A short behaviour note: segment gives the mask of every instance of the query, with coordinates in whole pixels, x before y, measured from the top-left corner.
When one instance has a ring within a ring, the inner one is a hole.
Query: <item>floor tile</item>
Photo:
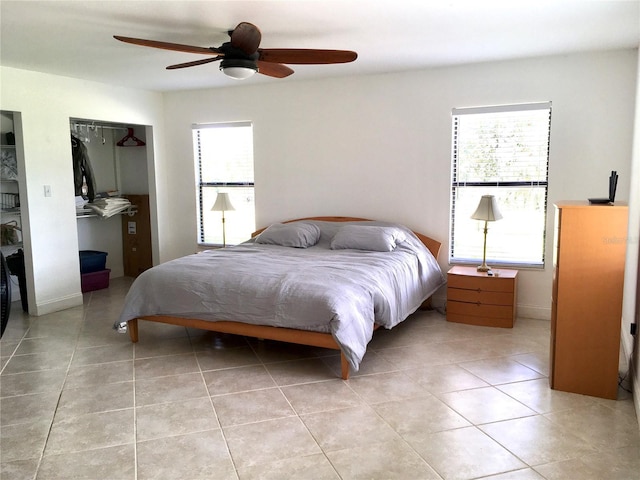
[[[137,406],[171,402],[203,397],[208,397],[208,392],[201,373],[191,373],[189,374],[177,375],[137,380],[136,382],[135,401]]]
[[[58,337],[47,337],[25,338],[20,344],[20,345],[14,354],[19,355],[50,352],[57,351],[61,351],[70,353],[74,350],[76,343],[76,337],[72,335],[68,336]]]
[[[594,404],[594,397],[564,392],[550,389],[549,382],[547,378],[533,380],[520,382],[516,382],[497,386],[498,389],[532,409],[539,413],[548,413],[556,411],[583,407]]]
[[[47,352],[21,355],[13,355],[2,371],[3,374],[24,373],[28,372],[66,368],[68,367],[72,356],[72,352],[64,351]]]
[[[238,474],[241,480],[306,480],[310,479],[319,480],[339,480],[340,478],[332,465],[324,454],[313,454],[300,457],[290,458],[258,465],[243,467],[238,468]]]
[[[134,413],[132,409],[95,413],[67,418],[53,423],[44,455],[51,455],[103,448],[113,446],[134,443]]]
[[[338,379],[323,382],[319,382],[283,387],[282,391],[296,412],[300,415],[355,406],[363,404],[362,399],[343,381]]]
[[[295,415],[294,411],[285,397],[278,388],[269,388],[271,389],[255,390],[212,397],[213,404],[221,425],[224,427],[233,425],[237,425],[256,422]]]
[[[577,459],[538,466],[536,469],[549,480],[559,480],[579,476],[581,480],[599,480],[603,479],[620,480],[628,480],[638,478],[640,470],[640,450],[634,446],[605,452],[599,452],[583,456]]]
[[[134,364],[135,376],[136,380],[164,376],[198,372],[200,371],[199,366],[194,353],[188,353],[184,354],[146,358],[136,358]]]
[[[477,389],[446,393],[437,395],[441,400],[468,420],[475,425],[494,422],[526,416],[535,415],[534,411],[493,387],[486,387]]]
[[[495,385],[534,379],[543,378],[542,374],[506,357],[499,357],[469,362],[465,362],[458,365],[490,384]]]
[[[40,393],[1,398],[0,403],[0,426],[4,426],[43,421],[52,421],[58,401],[59,396],[59,392],[47,392]]]
[[[4,462],[0,463],[0,478],[4,479],[19,480],[34,480],[40,461],[39,457],[34,459],[18,460],[11,462]]]
[[[592,453],[596,450],[585,441],[572,434],[571,431],[554,424],[542,416],[529,417],[483,425],[478,427],[529,465],[534,466],[578,457],[587,454]]]
[[[339,474],[341,479],[381,479],[390,480],[394,479],[401,480],[409,479],[416,480],[437,480],[441,478],[413,449],[403,442],[388,442],[364,446],[356,446],[343,450],[328,452],[327,455]]]
[[[449,365],[427,366],[414,368],[405,370],[405,374],[422,385],[431,393],[442,393],[489,386],[489,384],[466,370],[455,364],[447,364]]]
[[[53,369],[31,372],[14,374],[0,375],[0,396],[4,397],[29,394],[33,393],[54,392],[60,392],[67,373],[66,369]]]
[[[627,447],[640,448],[640,439],[638,423],[633,421],[628,415],[598,404],[582,408],[578,408],[552,413],[545,415],[547,419],[556,424],[575,432],[575,435],[600,449],[605,450]]]
[[[224,432],[235,466],[240,469],[246,467],[270,463],[281,460],[301,457],[316,454],[321,452],[320,448],[303,423],[296,417],[288,417],[268,421],[224,428]]]
[[[202,371],[223,369],[251,365],[255,365],[260,363],[254,352],[249,346],[243,347],[228,348],[217,350],[204,350],[196,352],[198,362]]]
[[[265,366],[277,385],[282,386],[317,381],[331,380],[336,378],[336,374],[319,358],[305,359],[275,363],[270,363]]]
[[[71,478],[81,480],[111,479],[126,480],[135,480],[135,461],[134,444],[101,448],[93,450],[45,456],[42,460],[37,479],[48,480],[66,480]]]
[[[385,402],[392,400],[421,397],[429,395],[429,391],[417,382],[402,372],[391,372],[379,374],[362,376],[350,380],[349,385],[363,400],[369,404],[373,404]]]
[[[219,423],[209,398],[198,398],[196,399],[137,407],[136,412],[136,433],[138,442],[152,439],[210,430],[215,430],[219,428]]]
[[[463,417],[434,396],[423,398],[393,401],[373,405],[374,410],[397,432],[401,435],[422,432],[435,432],[470,426],[471,424]]]
[[[265,388],[276,387],[275,383],[263,365],[252,365],[254,366],[241,367],[203,372],[203,376],[205,380],[210,395],[213,396]]]
[[[61,394],[56,412],[56,421],[80,415],[130,408],[134,407],[134,386],[133,382],[120,382],[73,389],[65,389]]]
[[[177,355],[181,354],[192,353],[194,349],[188,336],[176,338],[161,339],[149,342],[138,342],[135,346],[135,358],[138,359],[170,355]]]
[[[516,355],[511,355],[510,358],[515,361],[522,364],[531,369],[547,377],[549,376],[549,361],[550,363],[548,348],[543,351],[534,352]]]
[[[376,415],[374,410],[368,406],[359,406],[339,410],[303,415],[301,417],[307,427],[322,449],[326,452],[353,447],[354,437],[359,445],[369,445],[381,442],[399,441],[401,437],[386,422]]]
[[[9,462],[27,459],[40,458],[43,452],[48,437],[51,421],[47,420],[33,423],[25,423],[0,427],[0,445],[2,452],[2,462]]]
[[[162,438],[137,443],[138,480],[153,479],[198,479],[217,478],[226,479],[235,477],[234,467],[220,430],[199,432]]]
[[[111,345],[94,347],[90,347],[79,349],[76,352],[73,359],[72,366],[75,367],[86,365],[108,363],[129,360],[133,358],[133,346],[130,344],[123,344],[121,345]]]
[[[528,466],[503,447],[475,427],[462,428],[427,434],[418,434],[405,437],[411,446],[445,479],[466,480],[510,471],[524,468]]]
[[[66,389],[88,387],[95,385],[99,385],[133,380],[133,360],[114,362],[106,364],[100,364],[71,367],[68,372],[64,387]]]

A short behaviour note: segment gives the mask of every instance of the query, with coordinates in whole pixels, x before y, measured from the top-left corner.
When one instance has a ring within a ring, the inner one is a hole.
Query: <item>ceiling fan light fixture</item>
[[[258,68],[255,61],[242,59],[224,59],[220,65],[220,70],[226,75],[234,79],[241,80],[246,79],[254,75],[258,70]]]

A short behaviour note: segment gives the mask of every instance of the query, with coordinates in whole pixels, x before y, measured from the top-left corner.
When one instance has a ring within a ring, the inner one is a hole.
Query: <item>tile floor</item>
[[[108,289],[85,294],[84,306],[40,317],[27,317],[14,302],[9,325],[1,342],[0,409],[1,479],[393,479],[640,479],[640,434],[632,400],[622,388],[617,402],[548,389],[549,322],[519,318],[513,330],[450,324],[437,312],[419,312],[392,331],[377,331],[359,373],[346,382],[338,378],[339,358],[331,351],[252,340],[141,322],[138,345],[111,329],[131,281],[115,278]]]

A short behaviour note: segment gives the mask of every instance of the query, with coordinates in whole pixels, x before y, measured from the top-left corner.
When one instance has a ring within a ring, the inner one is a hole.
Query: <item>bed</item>
[[[144,320],[225,333],[339,350],[341,355],[341,377],[348,380],[350,370],[357,372],[375,328],[392,328],[418,309],[428,307],[431,297],[446,281],[437,261],[441,243],[399,224],[351,217],[308,217],[273,224],[256,232],[249,241],[232,247],[209,250],[170,261],[143,272],[133,283],[125,299],[123,310],[114,327],[121,331],[128,331],[132,342],[138,342],[138,320]]]

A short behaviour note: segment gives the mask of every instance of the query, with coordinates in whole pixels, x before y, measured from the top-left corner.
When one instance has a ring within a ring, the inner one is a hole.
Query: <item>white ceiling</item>
[[[113,34],[208,47],[217,46],[229,39],[226,33],[241,21],[254,22],[262,31],[262,48],[314,48],[355,50],[359,56],[355,63],[323,66],[291,65],[296,72],[285,80],[256,75],[243,83],[285,82],[331,76],[346,76],[408,70],[468,63],[587,51],[637,47],[640,39],[640,0],[510,0],[506,1],[460,0],[292,0],[157,1],[135,0],[106,1],[86,0],[60,1],[0,0],[0,65],[144,89],[163,91],[240,85],[218,71],[218,62],[169,72],[164,66],[200,59],[198,55],[149,48],[121,43],[113,39]]]

